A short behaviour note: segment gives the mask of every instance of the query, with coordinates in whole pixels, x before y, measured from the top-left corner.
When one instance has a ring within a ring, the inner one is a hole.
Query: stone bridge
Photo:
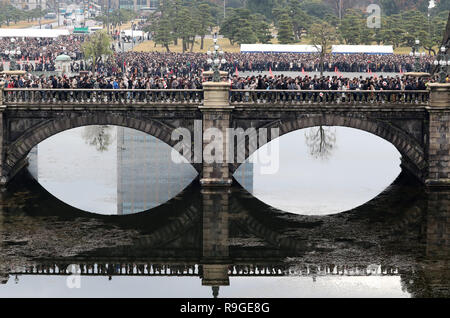
[[[31,149],[45,139],[65,130],[88,125],[116,125],[143,131],[174,147],[183,139],[172,140],[172,134],[178,128],[186,128],[194,138],[189,143],[191,149],[186,154],[186,149],[177,149],[192,162],[195,168],[200,172],[202,186],[220,186],[232,184],[232,173],[238,168],[241,162],[266,143],[280,136],[300,129],[317,126],[339,126],[355,128],[377,135],[394,145],[402,155],[403,167],[411,172],[422,182],[431,186],[450,186],[450,84],[430,84],[428,91],[284,91],[230,90],[227,82],[205,82],[203,90],[145,90],[19,89],[1,88],[0,101],[0,112],[2,127],[0,137],[0,154],[1,184],[6,185],[26,163],[26,157]],[[216,128],[225,135],[233,138],[223,138],[223,152],[213,154],[217,160],[212,163],[202,162],[209,143],[215,138],[205,133],[210,128]],[[245,132],[243,140],[227,134],[227,128],[241,129]],[[259,141],[257,145],[251,145],[249,128],[254,129]],[[268,140],[261,139],[261,128],[267,128]],[[246,153],[239,159],[236,152],[242,146]],[[279,128],[277,133],[271,128]]]

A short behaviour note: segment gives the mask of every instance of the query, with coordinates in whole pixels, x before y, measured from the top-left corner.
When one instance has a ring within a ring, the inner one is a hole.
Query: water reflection
[[[56,135],[44,141],[32,150],[29,157],[30,164],[29,169],[32,175],[50,192],[58,198],[75,207],[86,211],[109,215],[136,213],[149,210],[166,202],[174,197],[190,184],[197,175],[196,171],[189,163],[175,164],[171,159],[172,148],[154,137],[132,129],[112,126],[88,126],[70,130]]]
[[[47,139],[32,150],[29,157],[29,170],[46,189],[58,198],[75,207],[86,211],[110,215],[123,215],[147,211],[168,201],[178,194],[198,176],[196,170],[180,156],[182,164],[173,163],[171,147],[154,137],[132,129],[110,126],[88,126],[67,131]],[[375,197],[394,181],[400,172],[400,154],[392,145],[378,137],[358,130],[340,127],[314,127],[285,135],[280,138],[280,170],[274,175],[261,175],[258,163],[252,163],[252,157],[237,170],[234,177],[246,190],[273,207],[289,212],[308,215],[324,215],[343,212],[361,205]]]
[[[279,149],[280,157],[278,173],[271,175],[260,173],[261,167],[259,162],[254,163],[253,189],[252,194],[269,205],[284,211],[306,215],[323,215],[339,213],[359,206],[374,198],[389,186],[401,172],[400,161],[401,156],[395,147],[388,142],[372,134],[354,129],[342,127],[315,127],[310,129],[300,130],[279,137]],[[266,147],[270,147],[270,143],[262,147],[259,151],[267,151]],[[254,160],[252,155],[248,161]]]
[[[197,173],[191,164],[183,158],[181,164],[174,163],[172,159],[172,148],[156,138],[136,130],[119,127],[117,129],[117,139],[117,214],[122,215],[135,213],[149,210],[162,204],[173,198],[191,183],[197,175]]]
[[[306,145],[308,146],[310,155],[314,158],[319,159],[326,160],[330,158],[336,145],[336,129],[327,127],[319,126],[321,127],[306,129],[305,135]]]
[[[448,223],[450,219],[450,191],[427,193],[408,176],[403,174],[384,194],[359,208],[339,215],[319,216],[304,216],[282,212],[269,207],[241,188],[235,187],[229,190],[201,190],[193,185],[174,199],[148,213],[111,217],[87,214],[71,207],[54,198],[29,177],[18,180],[2,195],[0,215],[0,275],[3,284],[0,288],[0,297],[23,295],[95,297],[111,296],[160,297],[200,297],[217,295],[225,297],[295,297],[302,296],[345,297],[358,296],[377,297],[450,297],[450,288]],[[78,264],[82,271],[82,289],[76,290],[67,288],[65,279],[69,264]]]
[[[88,126],[83,128],[82,137],[88,144],[95,147],[97,151],[103,152],[108,150],[108,148],[112,143],[115,135],[112,130],[114,129],[110,126],[102,126],[97,125],[93,126]]]

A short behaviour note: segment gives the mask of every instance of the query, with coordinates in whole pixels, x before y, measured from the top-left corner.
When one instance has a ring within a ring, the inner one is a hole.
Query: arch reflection
[[[83,276],[99,276],[110,277],[114,283],[114,276],[163,277],[177,277],[180,281],[179,288],[189,297],[192,285],[183,285],[181,277],[200,277],[204,289],[209,288],[211,296],[234,294],[233,283],[240,277],[247,277],[245,284],[251,287],[254,277],[284,277],[293,281],[297,290],[302,283],[295,277],[310,277],[317,281],[328,282],[327,277],[341,276],[341,286],[359,277],[392,277],[399,280],[407,295],[413,297],[449,297],[449,242],[448,231],[450,191],[428,192],[417,186],[411,186],[410,177],[403,174],[387,191],[362,207],[338,215],[322,216],[302,216],[275,210],[256,199],[241,188],[200,190],[194,184],[177,197],[149,214],[139,214],[122,217],[108,217],[84,214],[54,199],[44,191],[37,191],[40,186],[32,180],[25,181],[12,192],[3,193],[0,217],[1,260],[0,269],[3,284],[0,291],[7,289],[17,274],[19,287],[23,277],[27,275],[48,277],[67,274],[68,264],[79,264]],[[35,202],[45,202],[43,206],[36,206]]]
[[[50,192],[63,201],[77,208],[91,212],[112,215],[124,215],[142,212],[156,207],[172,199],[192,182],[197,175],[195,168],[185,160],[180,164],[176,164],[172,159],[172,148],[155,137],[133,129],[115,126],[87,126],[70,130],[49,138],[33,149],[29,157],[30,164],[29,169],[33,176]],[[181,155],[174,154],[184,160]]]
[[[263,146],[258,150],[242,165],[238,168],[235,175],[241,177],[237,181],[256,197],[275,208],[293,213],[308,215],[323,215],[340,213],[362,205],[379,195],[397,178],[401,171],[401,155],[395,147],[385,140],[373,134],[352,128],[338,127],[323,127],[319,126],[295,131],[283,135],[277,139],[278,154],[273,141]],[[261,162],[258,158],[260,150],[262,154],[269,153],[276,153],[275,157],[279,158],[278,169],[276,173],[270,174],[265,173],[266,162]],[[248,182],[249,167],[252,173],[251,179],[252,183]]]

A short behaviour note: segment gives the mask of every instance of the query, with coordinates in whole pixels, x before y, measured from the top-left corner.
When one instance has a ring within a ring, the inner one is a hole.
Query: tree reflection
[[[317,159],[328,160],[331,156],[336,145],[336,129],[321,126],[308,129],[305,133],[305,139],[311,156]]]
[[[90,145],[96,147],[96,150],[101,152],[106,151],[113,141],[112,133],[112,127],[104,125],[102,126],[89,126],[85,127],[82,136],[85,141]]]

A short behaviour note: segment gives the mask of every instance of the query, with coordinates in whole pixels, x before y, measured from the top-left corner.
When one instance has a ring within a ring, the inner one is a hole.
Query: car
[[[44,19],[56,19],[57,16],[56,13],[52,12],[47,13],[44,17]]]

